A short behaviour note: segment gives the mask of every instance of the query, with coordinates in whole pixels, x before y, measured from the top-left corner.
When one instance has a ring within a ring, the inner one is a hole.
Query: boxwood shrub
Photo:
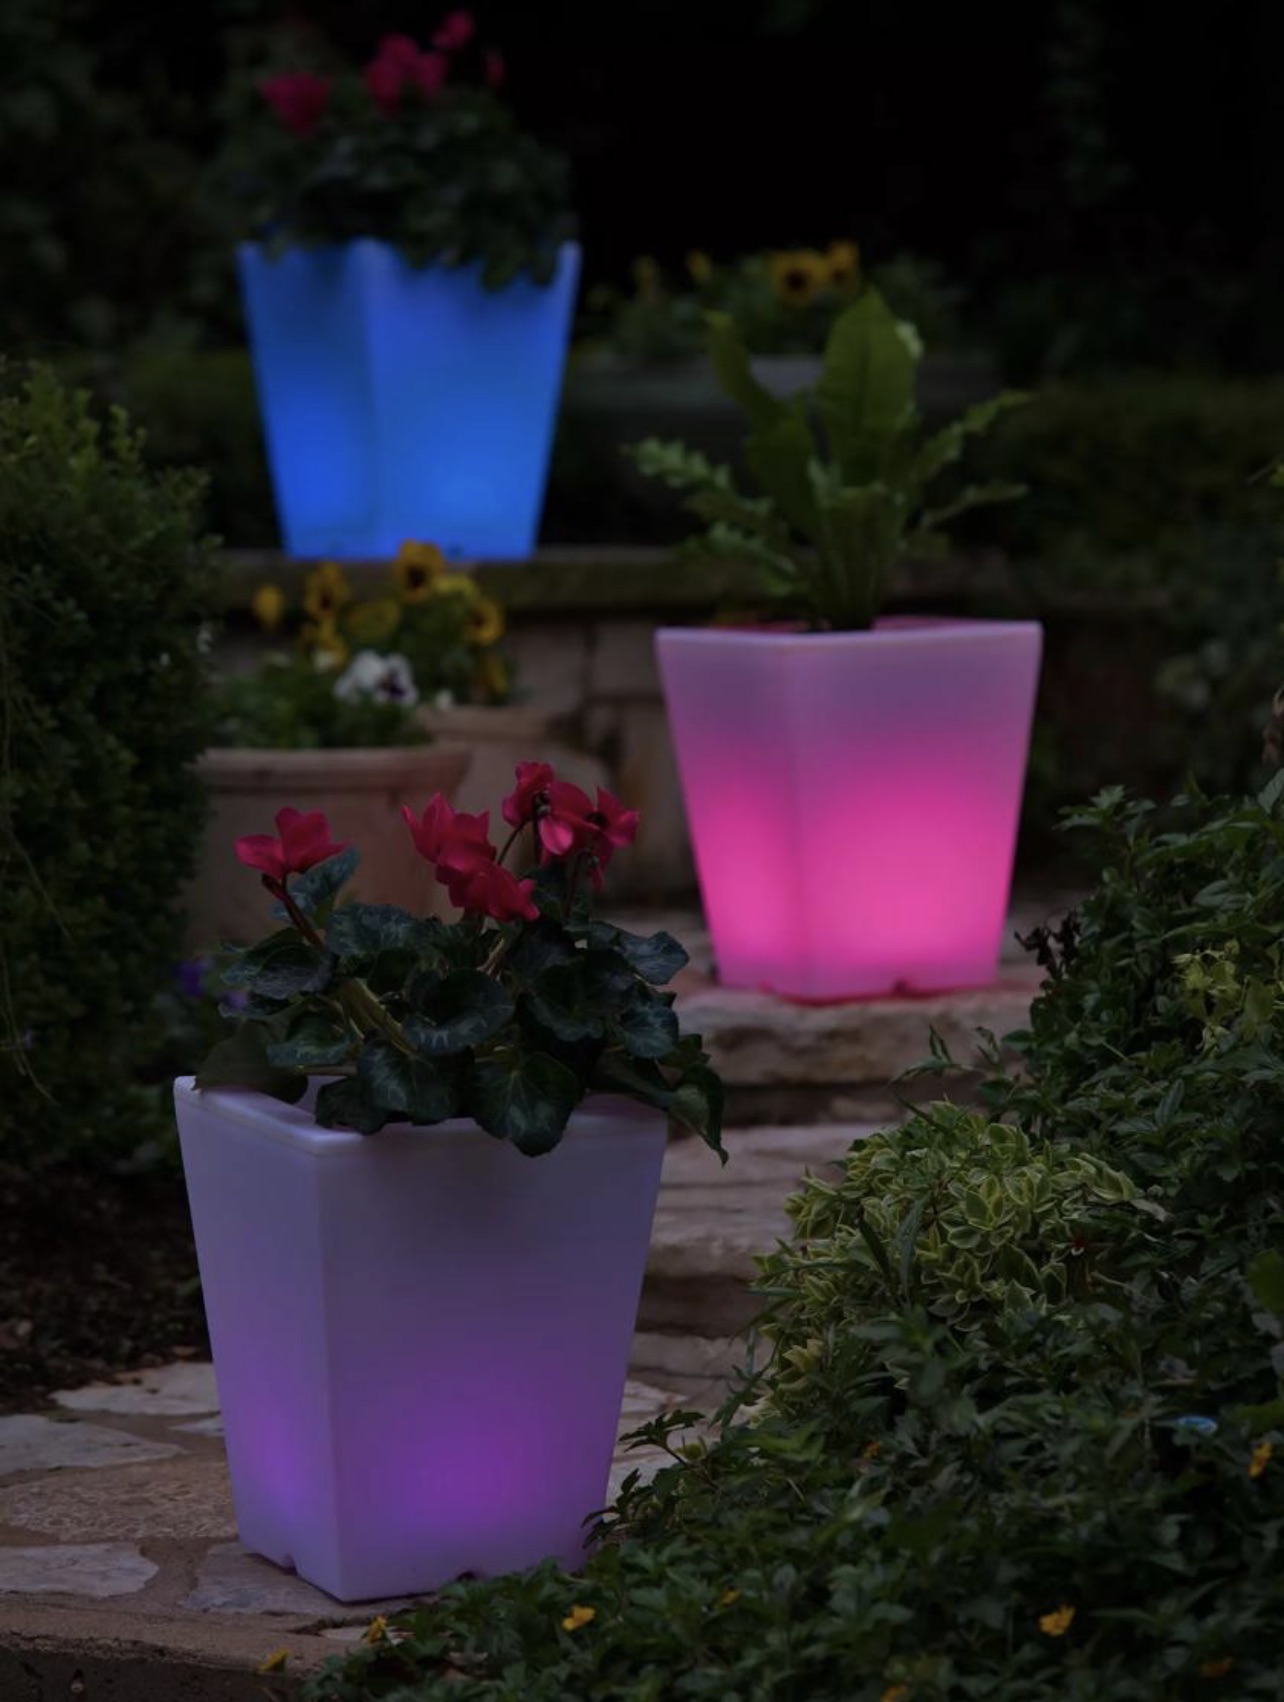
[[[651,1486],[629,1485],[605,1520],[601,1547],[577,1576],[548,1565],[520,1576],[461,1582],[385,1627],[304,1687],[314,1702],[667,1702],[670,1697],[745,1702],[1168,1702],[1277,1697],[1284,1660],[1284,1140],[1284,783],[1247,802],[1180,801],[1163,832],[1145,807],[1111,792],[1079,818],[1098,844],[1100,883],[1079,912],[1033,941],[1051,974],[1034,1008],[1018,1075],[992,1069],[977,1109],[940,1102],[852,1150],[840,1178],[810,1180],[793,1204],[794,1235],[763,1261],[767,1363],[746,1376],[705,1443],[681,1443],[682,1414],[640,1432],[674,1454]]]
[[[134,1084],[148,1040],[146,1017],[158,990],[171,982],[180,947],[179,896],[202,829],[202,801],[191,766],[207,735],[200,629],[211,598],[209,555],[197,526],[202,484],[195,476],[151,473],[142,463],[139,439],[119,412],[104,425],[92,419],[87,399],[38,368],[28,374],[0,373],[0,963],[0,1162],[39,1166],[70,1156],[118,1155],[150,1133]]]

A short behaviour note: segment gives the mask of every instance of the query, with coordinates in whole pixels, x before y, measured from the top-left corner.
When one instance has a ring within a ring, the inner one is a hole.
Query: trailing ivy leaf
[[[530,1009],[536,1020],[561,1039],[570,1042],[605,1037],[612,1014],[619,1010],[636,985],[632,971],[620,955],[610,952],[592,951],[577,953],[573,961],[548,969],[537,979],[528,996]]]
[[[589,928],[588,941],[590,947],[616,950],[645,981],[654,986],[663,986],[689,962],[689,955],[676,939],[665,931],[659,931],[649,936],[640,936],[605,923],[596,922]]]
[[[377,1035],[367,1040],[358,1060],[358,1077],[369,1097],[380,1107],[402,1114],[412,1122],[431,1124],[459,1115],[462,1107],[461,1074],[457,1065],[439,1061],[427,1061],[410,1056],[385,1036]]]
[[[474,1062],[469,1102],[470,1110],[483,1129],[498,1138],[507,1140],[532,1157],[550,1150],[560,1141],[570,1116],[582,1099],[581,1083],[569,1069],[544,1053],[508,1053]]]
[[[545,916],[525,928],[504,963],[504,971],[523,988],[528,987],[547,969],[573,961],[579,953],[575,943],[557,923]]]
[[[305,873],[292,879],[289,888],[290,896],[299,910],[307,917],[314,918],[334,899],[356,870],[360,860],[359,850],[354,846],[349,847],[317,865]],[[271,913],[275,919],[288,919],[288,913],[281,901],[273,901]]]
[[[391,1119],[386,1111],[375,1102],[358,1078],[346,1078],[325,1084],[318,1092],[315,1111],[316,1123],[325,1128],[350,1128],[361,1134],[375,1134]]]
[[[405,1018],[403,1025],[407,1038],[418,1051],[433,1056],[451,1055],[479,1046],[498,1032],[513,1017],[514,1003],[497,980],[477,969],[456,970],[438,980],[418,982],[421,992],[416,1015]]]
[[[680,1038],[677,1015],[663,997],[636,985],[633,993],[611,1023],[611,1032],[635,1058],[657,1060],[669,1057]]]
[[[258,995],[237,990],[221,998],[218,1008],[220,1015],[233,1021],[267,1021],[288,1009],[288,1000],[264,998]]]
[[[713,1071],[702,1065],[688,1071],[677,1085],[669,1109],[672,1120],[694,1131],[717,1153],[725,1165],[727,1157],[721,1138],[724,1092],[721,1081]]]
[[[292,928],[277,932],[226,964],[221,973],[226,987],[245,988],[262,998],[288,998],[294,995],[323,990],[332,978],[334,965],[331,958],[307,943]]]
[[[257,1091],[288,1103],[296,1103],[307,1089],[306,1077],[278,1066],[271,1060],[264,1030],[252,1023],[245,1023],[212,1048],[195,1076],[195,1087],[200,1090],[233,1086]]]
[[[267,1055],[270,1062],[279,1067],[307,1070],[321,1066],[345,1062],[356,1045],[353,1038],[335,1019],[306,1011],[292,1026],[286,1039],[267,1045]]]

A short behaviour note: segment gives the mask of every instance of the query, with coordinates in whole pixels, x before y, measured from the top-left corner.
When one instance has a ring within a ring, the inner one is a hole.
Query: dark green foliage
[[[1111,794],[1082,815],[1103,864],[1100,885],[1073,921],[1033,942],[1052,971],[1024,1039],[1024,1074],[989,1079],[980,1111],[938,1103],[852,1151],[839,1181],[811,1180],[793,1205],[794,1236],[762,1265],[770,1364],[748,1375],[710,1443],[681,1447],[682,1414],[638,1433],[675,1457],[651,1488],[628,1487],[607,1521],[607,1542],[576,1578],[547,1565],[521,1577],[458,1584],[404,1619],[405,1641],[377,1637],[307,1686],[317,1702],[669,1702],[670,1698],[784,1702],[1192,1702],[1201,1697],[1275,1698],[1284,1654],[1279,1557],[1284,1521],[1284,781],[1253,802],[1178,804],[1176,828],[1152,832],[1147,809]]]
[[[533,873],[540,918],[483,930],[477,914],[451,924],[417,918],[393,905],[353,903],[334,908],[339,882],[322,862],[297,882],[299,922],[230,957],[223,969],[225,985],[248,995],[233,1036],[213,1048],[197,1076],[197,1086],[243,1085],[293,1102],[303,1095],[310,1075],[331,1078],[317,1096],[319,1122],[372,1134],[392,1120],[428,1124],[463,1116],[533,1156],[557,1145],[571,1115],[589,1093],[624,1094],[666,1111],[674,1124],[697,1133],[720,1153],[722,1092],[698,1036],[680,1036],[672,996],[658,987],[687,962],[681,947],[665,932],[645,939],[592,920],[575,871],[558,862]],[[331,860],[351,871],[350,853]]]
[[[13,1162],[120,1153],[148,1134],[133,1083],[147,1045],[145,1019],[154,999],[170,983],[180,952],[179,894],[192,864],[204,812],[191,763],[205,743],[205,670],[198,636],[212,590],[206,553],[196,529],[201,483],[190,476],[150,474],[123,415],[101,427],[90,420],[86,401],[39,369],[25,382],[0,383],[0,893],[0,1101],[3,1129],[0,1157]]]
[[[368,696],[342,698],[333,689],[342,669],[321,670],[304,656],[273,654],[256,671],[219,678],[213,700],[215,719],[212,742],[220,746],[265,749],[325,749],[377,747],[422,744],[429,740],[410,708]]]

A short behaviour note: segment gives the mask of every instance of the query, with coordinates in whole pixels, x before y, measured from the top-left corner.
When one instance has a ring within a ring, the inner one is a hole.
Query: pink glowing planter
[[[873,632],[813,634],[778,631],[667,629],[657,635],[658,654],[703,897],[720,979],[729,986],[768,989],[792,998],[824,1000],[987,984],[995,978],[1006,909],[1041,651],[1038,623],[913,621],[884,621]]]
[[[308,1111],[248,1091],[196,1091],[188,1077],[175,1084],[176,1105],[241,1538],[245,1545],[345,1601],[430,1591],[464,1571],[491,1575],[553,1558],[570,1567],[583,1559],[585,1517],[603,1507],[665,1145],[664,1118],[622,1099],[590,1100],[554,1152],[531,1160],[467,1122],[387,1129],[373,1137],[318,1128]]]

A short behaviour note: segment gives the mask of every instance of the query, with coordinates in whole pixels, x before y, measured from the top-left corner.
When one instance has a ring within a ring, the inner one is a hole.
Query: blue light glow
[[[525,557],[535,548],[579,268],[578,246],[564,245],[555,279],[544,289],[524,277],[500,292],[485,292],[477,268],[412,268],[387,244],[364,239],[339,248],[289,251],[275,261],[251,244],[239,250],[240,274],[283,543],[291,555],[349,558],[389,557],[406,538],[433,541],[455,557]]]

